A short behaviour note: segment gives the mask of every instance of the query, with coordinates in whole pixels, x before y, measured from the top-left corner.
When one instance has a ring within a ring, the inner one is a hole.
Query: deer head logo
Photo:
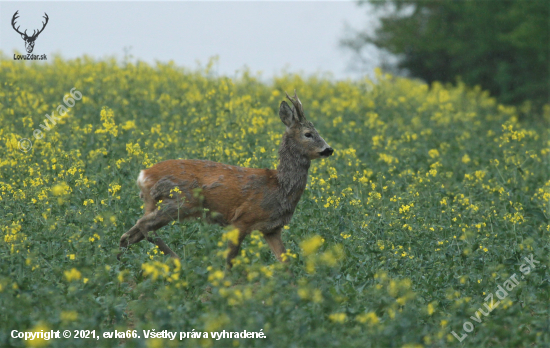
[[[16,11],[12,18],[12,26],[17,33],[19,33],[25,42],[25,46],[27,53],[32,53],[34,48],[35,41],[39,34],[43,31],[47,24],[49,19],[48,15],[45,12],[45,16],[42,17],[45,18],[45,22],[42,22],[43,26],[42,29],[38,30],[33,30],[33,34],[30,36],[27,35],[27,31],[26,29],[24,33],[19,31],[19,25],[17,28],[15,27],[16,23],[16,19],[19,18],[18,15],[18,11]]]

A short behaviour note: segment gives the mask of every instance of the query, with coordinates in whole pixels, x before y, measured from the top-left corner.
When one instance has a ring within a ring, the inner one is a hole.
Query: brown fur
[[[169,160],[161,162],[141,172],[138,181],[144,203],[145,214],[120,240],[121,250],[146,238],[151,242],[157,244],[161,251],[174,257],[178,257],[154,232],[171,221],[205,216],[208,221],[224,226],[231,225],[239,230],[238,244],[229,243],[228,266],[237,254],[244,237],[255,230],[261,231],[278,260],[285,251],[281,236],[282,227],[289,223],[307,182],[307,175],[311,159],[330,156],[333,151],[319,135],[311,123],[305,119],[301,103],[295,94],[294,98],[289,98],[295,107],[291,108],[283,100],[279,113],[282,121],[287,127],[282,139],[279,152],[280,162],[277,170],[246,168],[202,160]],[[148,236],[151,231],[154,237]]]

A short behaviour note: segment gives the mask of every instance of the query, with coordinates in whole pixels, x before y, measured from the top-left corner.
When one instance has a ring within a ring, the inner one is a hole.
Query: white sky
[[[31,2],[11,2],[1,1],[0,6],[0,50],[11,59],[15,50],[25,54],[24,40],[11,28],[12,15],[19,9],[18,27],[29,34],[35,29],[41,29],[44,11],[49,15],[49,23],[37,39],[33,54],[48,54],[48,60],[55,52],[66,58],[73,58],[87,54],[97,58],[114,55],[121,59],[124,54],[124,47],[131,47],[130,53],[137,59],[152,63],[158,60],[165,62],[172,60],[178,65],[195,68],[198,60],[204,66],[210,57],[218,55],[217,73],[231,76],[246,66],[253,72],[261,71],[263,77],[269,77],[284,70],[303,73],[330,72],[338,79],[359,77],[358,73],[348,69],[351,53],[339,47],[339,41],[346,33],[346,24],[355,28],[363,28],[375,24],[372,12],[368,6],[358,7],[354,1],[234,1],[156,2],[51,2],[47,1]],[[372,50],[372,68],[378,65],[378,54]]]

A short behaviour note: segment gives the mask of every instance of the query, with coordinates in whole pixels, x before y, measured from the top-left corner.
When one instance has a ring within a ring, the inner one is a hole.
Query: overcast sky
[[[176,64],[192,68],[197,66],[197,60],[203,65],[213,56],[219,56],[218,73],[231,76],[246,66],[253,72],[261,71],[268,78],[284,70],[303,73],[330,72],[338,79],[358,77],[359,73],[349,70],[350,53],[339,47],[339,41],[345,34],[346,25],[356,28],[363,28],[374,24],[372,13],[367,6],[358,7],[354,1],[252,1],[120,2],[11,2],[1,1],[0,6],[0,50],[11,58],[15,50],[25,54],[24,40],[14,30],[11,25],[12,16],[18,10],[17,26],[31,34],[33,30],[41,28],[44,12],[50,17],[47,26],[37,39],[33,54],[47,54],[49,59],[55,52],[66,58],[73,58],[87,54],[97,58],[114,55],[121,59],[124,55],[124,47],[130,48],[134,58],[149,62],[173,60]],[[372,68],[378,65],[378,55],[372,51]]]

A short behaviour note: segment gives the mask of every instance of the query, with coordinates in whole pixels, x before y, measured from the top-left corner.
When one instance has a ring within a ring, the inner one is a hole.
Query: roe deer
[[[208,222],[224,226],[231,225],[239,230],[238,243],[228,242],[229,251],[226,259],[229,269],[232,265],[232,259],[237,255],[244,237],[256,229],[260,231],[278,260],[282,261],[281,254],[286,253],[281,237],[282,228],[290,222],[297,204],[306,186],[308,171],[311,160],[332,155],[333,150],[318,133],[311,122],[306,120],[302,105],[295,92],[293,97],[286,95],[293,105],[291,108],[284,100],[280,103],[279,115],[286,128],[279,148],[279,162],[277,170],[250,168],[246,168],[203,160],[166,160],[140,172],[137,183],[141,190],[140,196],[144,202],[144,216],[127,232],[123,234],[120,240],[121,255],[128,246],[145,239],[157,245],[162,252],[178,259],[178,257],[154,232],[174,220],[205,216]],[[154,237],[148,236],[151,231]],[[196,192],[200,189],[200,197]]]

